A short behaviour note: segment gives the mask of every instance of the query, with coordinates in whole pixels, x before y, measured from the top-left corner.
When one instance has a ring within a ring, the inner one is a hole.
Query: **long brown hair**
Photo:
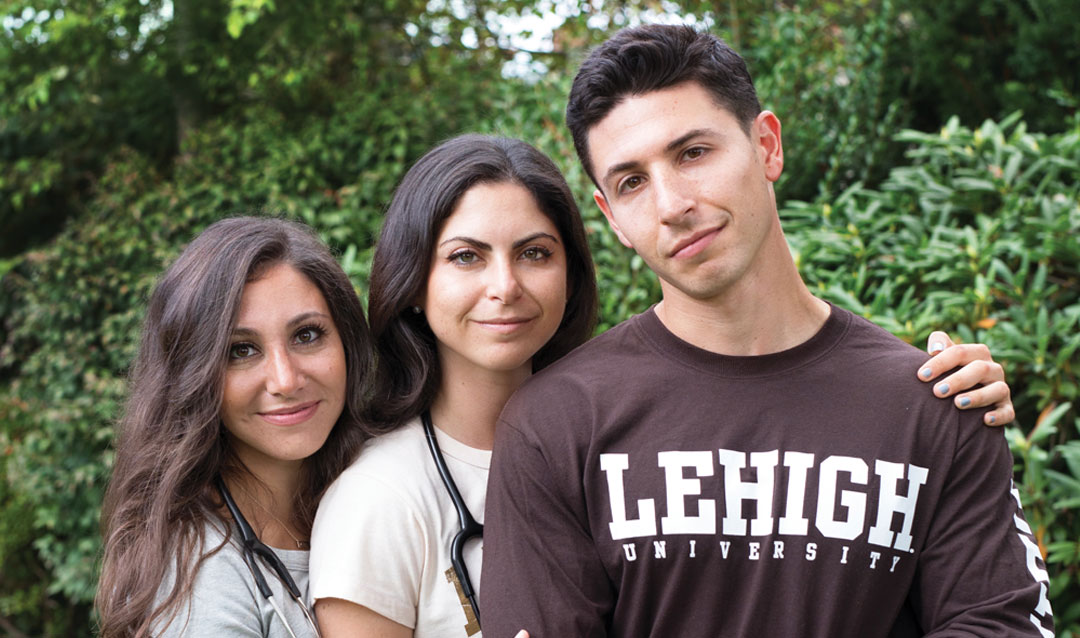
[[[551,220],[566,246],[568,298],[562,322],[552,337],[533,357],[533,371],[539,371],[588,339],[595,327],[598,303],[594,270],[584,226],[570,189],[556,165],[540,151],[520,140],[469,134],[446,140],[419,159],[402,180],[388,209],[372,263],[368,311],[376,348],[377,367],[368,421],[385,432],[398,427],[430,407],[441,379],[435,338],[423,317],[410,309],[425,289],[434,245],[443,225],[467,190],[479,184],[514,183],[529,191],[541,212]]]
[[[365,435],[360,423],[372,362],[370,336],[355,289],[326,247],[306,226],[280,219],[241,217],[216,222],[197,237],[161,277],[149,301],[138,354],[129,379],[130,396],[119,424],[113,475],[105,495],[102,517],[104,560],[97,598],[103,638],[146,636],[161,621],[173,617],[191,589],[198,566],[211,552],[203,549],[205,523],[219,519],[220,500],[211,483],[218,473],[228,476],[245,471],[229,448],[219,416],[230,335],[235,325],[244,286],[272,265],[285,262],[307,277],[319,288],[327,303],[345,351],[347,380],[345,408],[323,447],[305,461],[300,489],[293,504],[295,527],[308,534],[320,494],[357,453]],[[160,585],[170,570],[175,574],[174,587],[163,601],[156,600]]]

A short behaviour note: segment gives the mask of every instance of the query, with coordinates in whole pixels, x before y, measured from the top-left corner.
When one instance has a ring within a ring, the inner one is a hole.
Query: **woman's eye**
[[[323,332],[322,330],[316,327],[306,327],[300,329],[296,334],[296,340],[302,344],[307,344],[315,342],[322,336]]]
[[[526,249],[522,252],[522,256],[526,259],[532,261],[539,261],[549,257],[552,253],[548,250],[542,247],[534,246]]]
[[[251,344],[243,343],[237,343],[230,346],[228,355],[230,360],[238,360],[245,359],[255,354],[255,349]]]
[[[450,261],[461,265],[469,265],[475,263],[478,257],[473,251],[460,251],[452,254],[450,257]]]

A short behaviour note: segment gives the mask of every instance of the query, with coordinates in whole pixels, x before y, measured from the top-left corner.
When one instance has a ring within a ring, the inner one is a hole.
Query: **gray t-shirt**
[[[155,630],[154,635],[161,638],[212,636],[234,638],[245,637],[288,638],[290,634],[271,605],[261,594],[241,552],[238,532],[234,529],[229,544],[203,562],[195,577],[191,597],[179,605],[178,612],[168,625]],[[299,605],[292,599],[284,585],[270,566],[258,558],[258,564],[273,593],[274,600],[298,638],[307,638],[314,635]],[[275,549],[274,551],[287,568],[306,600],[308,590],[308,551]],[[206,527],[204,552],[212,550],[220,545],[224,537],[220,522],[209,522]],[[174,575],[170,572],[158,591],[159,600],[163,600],[172,589]]]

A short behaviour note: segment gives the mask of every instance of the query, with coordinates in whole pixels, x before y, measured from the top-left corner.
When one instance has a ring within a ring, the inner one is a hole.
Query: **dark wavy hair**
[[[593,182],[598,185],[589,156],[587,133],[628,96],[636,96],[690,82],[696,82],[711,94],[717,104],[733,113],[745,132],[749,133],[752,122],[761,110],[752,79],[743,59],[721,39],[688,26],[662,25],[645,25],[621,30],[591,52],[580,68],[573,82],[566,111],[566,119],[579,158]]]
[[[328,249],[306,226],[280,219],[240,217],[219,221],[202,232],[161,276],[150,298],[139,350],[129,378],[129,399],[119,425],[113,474],[105,495],[102,517],[104,556],[97,601],[103,638],[147,636],[158,621],[173,617],[190,592],[197,568],[210,552],[200,555],[206,522],[220,518],[221,501],[211,484],[215,476],[246,472],[228,444],[220,417],[228,349],[245,285],[276,264],[288,264],[311,280],[323,294],[344,347],[347,379],[345,407],[324,445],[304,462],[301,488],[294,502],[294,526],[308,534],[321,493],[357,453],[365,435],[360,423],[372,365],[371,339],[355,289]],[[174,587],[163,602],[155,602],[159,588],[171,568],[176,575]]]
[[[453,138],[432,149],[415,163],[398,187],[387,212],[373,260],[368,307],[377,360],[369,420],[383,430],[393,429],[429,409],[441,380],[435,338],[422,315],[412,313],[410,308],[424,293],[436,240],[444,222],[453,212],[459,200],[473,186],[484,183],[514,183],[525,188],[557,229],[566,248],[569,297],[562,322],[553,336],[533,357],[533,371],[543,368],[588,339],[596,324],[597,294],[594,270],[583,223],[568,185],[553,162],[537,149],[519,140],[470,134]]]

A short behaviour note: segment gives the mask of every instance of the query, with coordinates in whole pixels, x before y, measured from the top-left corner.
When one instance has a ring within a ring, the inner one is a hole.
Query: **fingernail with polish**
[[[949,393],[949,386],[945,383],[937,385],[936,390],[938,393],[943,395]]]
[[[966,397],[961,397],[959,400],[959,405],[961,408],[965,408],[969,406],[971,404],[971,400],[970,398],[965,396]]]
[[[935,354],[941,351],[945,348],[944,344],[940,342],[936,342],[930,345],[930,354]]]
[[[932,370],[928,367],[921,370],[920,371],[920,377],[921,375],[924,379],[928,379],[930,378],[932,374]]]
[[[988,418],[989,425],[990,424],[994,424],[996,421],[996,417],[992,415],[991,414]]]

